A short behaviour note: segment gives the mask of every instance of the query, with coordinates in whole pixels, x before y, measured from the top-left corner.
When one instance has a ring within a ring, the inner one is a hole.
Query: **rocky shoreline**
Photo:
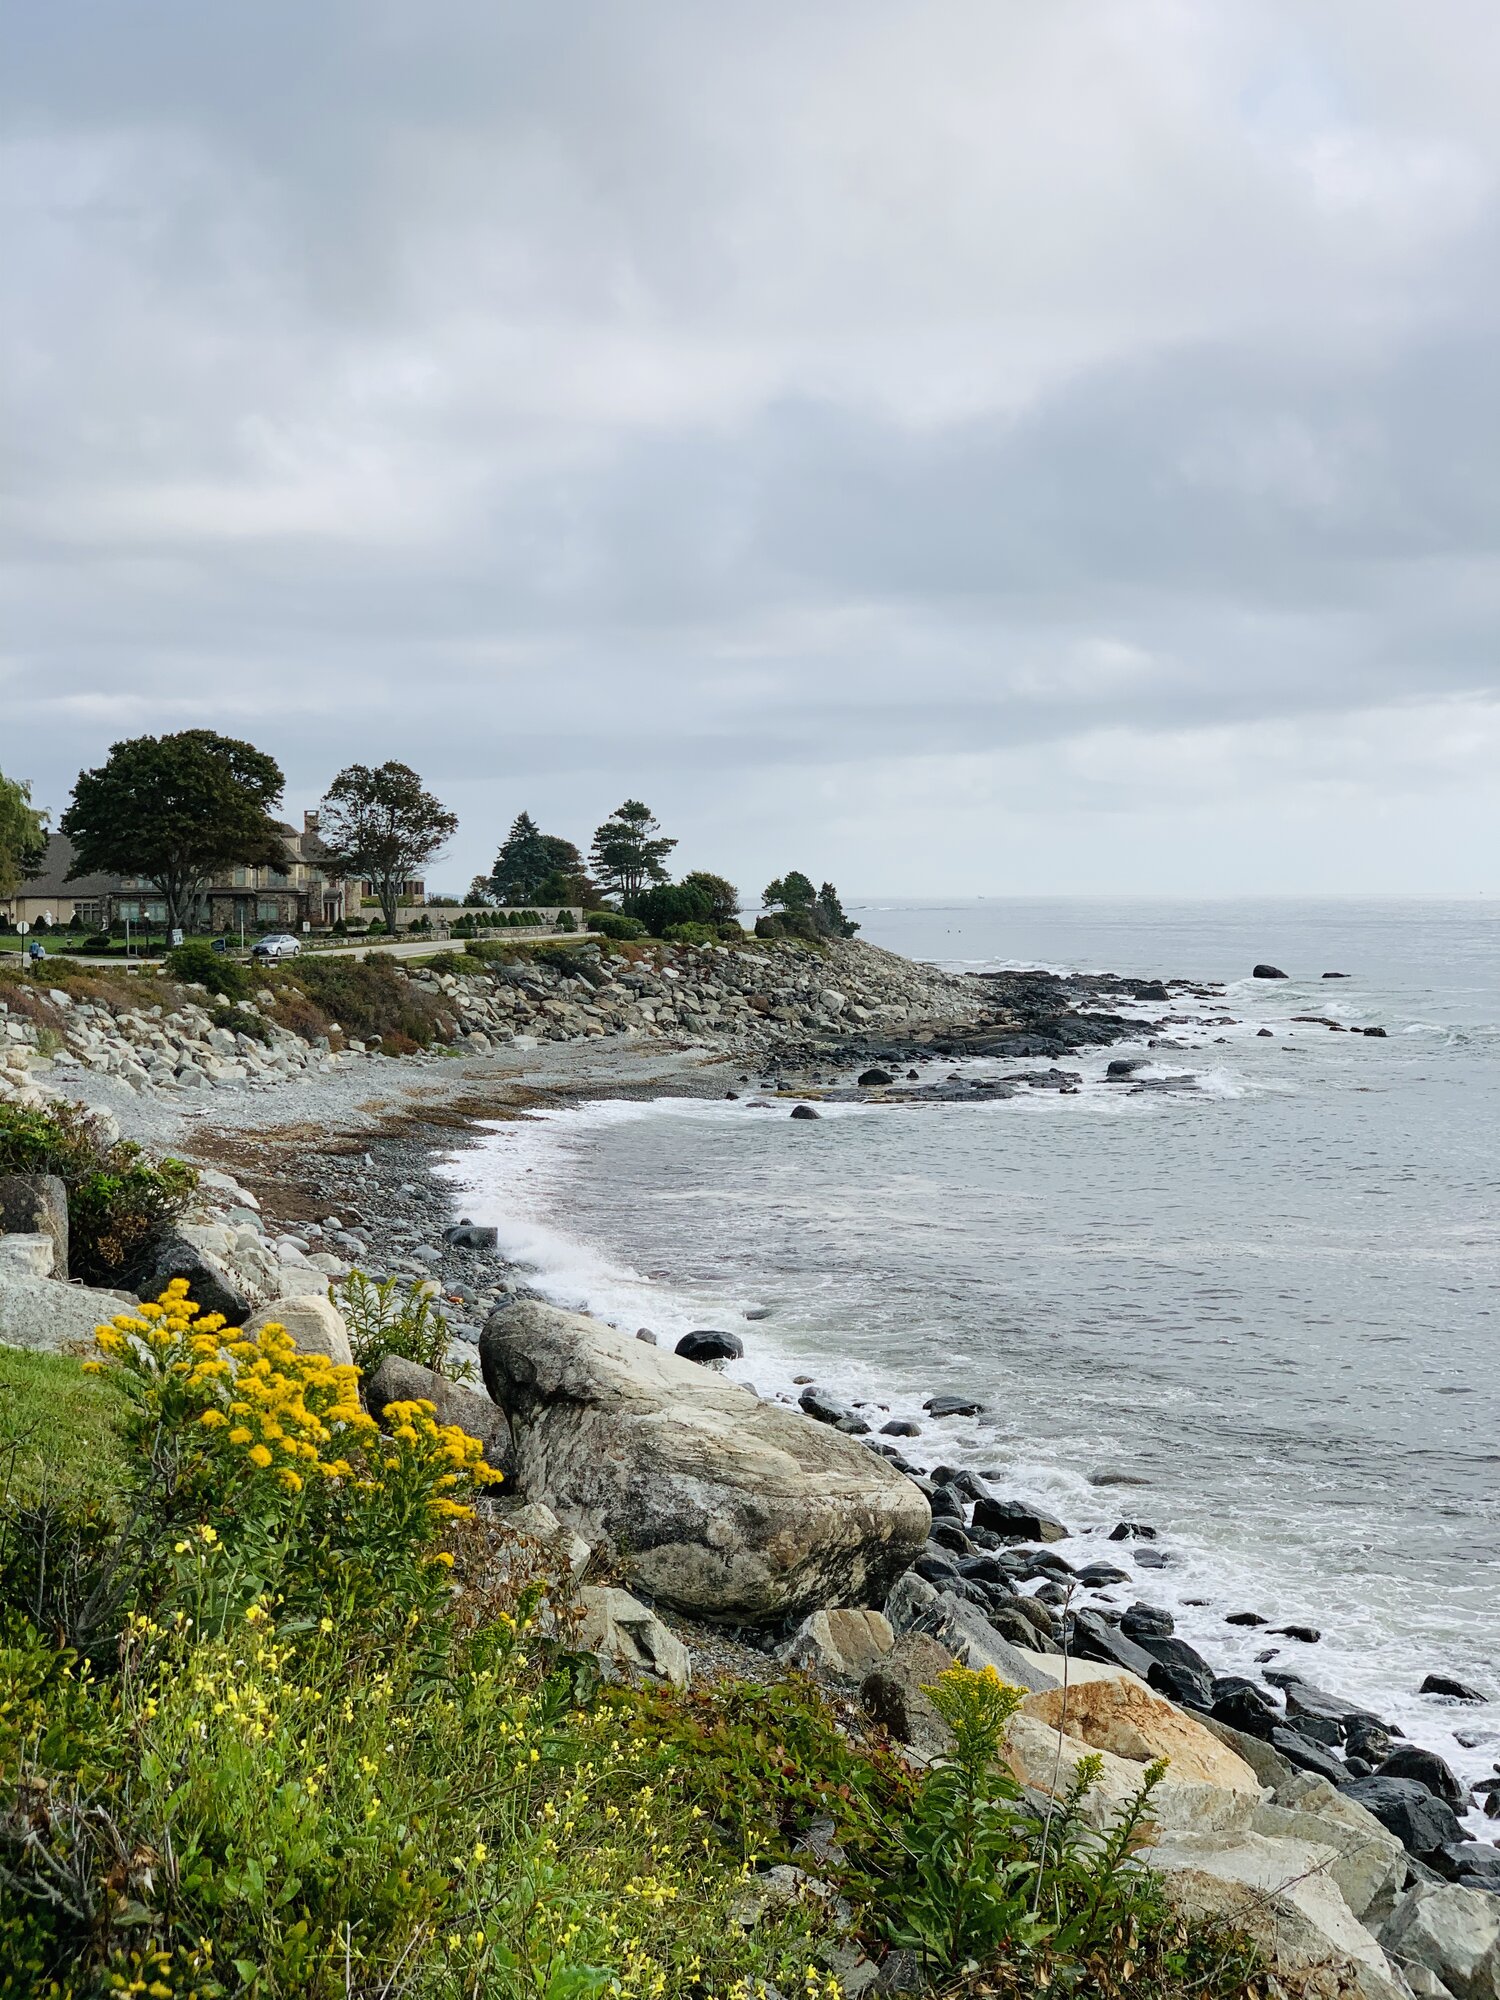
[[[433,1393],[451,1421],[488,1424],[513,1478],[496,1516],[540,1539],[577,1587],[586,1636],[613,1668],[684,1680],[694,1672],[807,1670],[861,1705],[917,1761],[942,1753],[942,1728],[921,1690],[947,1662],[988,1666],[1029,1691],[1010,1749],[1022,1782],[1054,1792],[1088,1754],[1104,1757],[1096,1810],[1106,1815],[1159,1753],[1173,1758],[1151,1854],[1185,1908],[1250,1924],[1288,1973],[1337,1964],[1348,1991],[1474,2000],[1500,1994],[1500,1848],[1465,1836],[1454,1809],[1500,1818],[1500,1775],[1471,1795],[1440,1760],[1302,1673],[1266,1666],[1262,1682],[1219,1674],[1144,1597],[1117,1610],[1107,1594],[1150,1582],[1155,1527],[1123,1518],[1095,1546],[973,1470],[916,1464],[909,1445],[809,1383],[796,1410],[763,1399],[717,1372],[711,1346],[690,1360],[542,1302],[485,1231],[457,1216],[434,1160],[474,1118],[523,1114],[535,1102],[627,1092],[721,1094],[759,1087],[815,1116],[818,1102],[876,1095],[915,1106],[976,1095],[950,1062],[974,1055],[1050,1064],[983,1081],[982,1094],[1079,1087],[1059,1058],[1128,1038],[1171,1049],[1174,1002],[1216,1004],[1212,987],[1021,973],[957,980],[851,945],[838,948],[840,987],[777,950],[753,954],[771,966],[723,970],[693,947],[629,976],[600,957],[586,998],[554,992],[550,980],[419,972],[449,1004],[461,1074],[433,1078],[434,1057],[397,1059],[424,1091],[370,1101],[370,1080],[396,1067],[361,1048],[286,1055],[295,1116],[185,1125],[204,1171],[198,1206],[152,1280],[184,1274],[205,1303],[249,1317],[293,1309],[354,1268],[423,1285],[480,1380],[455,1385],[404,1364],[370,1398]],[[108,1034],[140,1051],[141,1027],[80,1016],[74,1066],[10,1062],[8,1092],[21,1103],[124,1086],[144,1109],[204,1087],[121,1074]],[[546,1062],[545,1038],[581,1056],[622,1041],[632,1057],[606,1082],[583,1062]],[[363,1095],[314,1137],[320,1092],[355,1070]],[[78,1295],[66,1326],[109,1301],[31,1268],[23,1284]],[[265,1098],[277,1083],[249,1074],[210,1083]],[[0,1339],[17,1289],[0,1256]],[[1113,1087],[1151,1088],[1120,1058]],[[590,1582],[602,1562],[624,1581]],[[852,1000],[856,963],[869,981]]]

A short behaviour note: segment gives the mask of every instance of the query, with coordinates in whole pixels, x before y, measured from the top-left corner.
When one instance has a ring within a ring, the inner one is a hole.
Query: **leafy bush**
[[[269,1045],[273,1039],[269,1025],[258,1013],[231,1006],[221,1006],[213,1010],[211,1019],[214,1026],[236,1034],[242,1034],[264,1045]]]
[[[620,941],[629,941],[643,938],[649,934],[646,925],[634,917],[612,911],[598,910],[587,913],[585,918],[587,928],[605,937]]]
[[[662,883],[630,898],[629,913],[643,922],[652,936],[663,936],[670,926],[686,923],[705,924],[711,919],[714,906],[712,898],[705,892],[686,883]]]
[[[333,955],[301,958],[289,972],[289,982],[307,995],[330,1021],[336,1021],[348,1033],[362,1039],[382,1039],[393,1033],[406,1037],[408,1043],[424,1048],[434,1041],[437,1003],[412,985],[391,959],[379,956],[360,960]]]
[[[228,999],[245,998],[250,991],[250,981],[246,968],[226,955],[216,952],[206,941],[193,939],[173,948],[166,956],[166,968],[172,977],[184,983],[197,983]]]
[[[697,945],[713,945],[719,943],[719,931],[715,925],[705,922],[683,922],[668,925],[662,934],[665,941]]]
[[[61,1177],[67,1191],[71,1275],[95,1285],[127,1284],[149,1265],[152,1253],[184,1210],[198,1181],[195,1169],[173,1158],[152,1162],[135,1142],[106,1139],[81,1105],[55,1105],[47,1112],[0,1105],[0,1172],[45,1173]]]
[[[373,1374],[387,1354],[392,1354],[458,1380],[473,1374],[470,1363],[455,1368],[448,1364],[449,1332],[431,1297],[420,1290],[420,1283],[392,1277],[376,1282],[357,1270],[330,1287],[329,1296],[346,1320],[354,1363],[364,1377]]]
[[[557,914],[554,927],[560,932],[569,933],[575,932],[578,927],[571,910],[567,908],[560,908]]]

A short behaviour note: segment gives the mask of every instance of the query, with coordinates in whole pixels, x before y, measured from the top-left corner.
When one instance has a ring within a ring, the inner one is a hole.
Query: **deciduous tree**
[[[12,896],[22,880],[39,872],[46,855],[47,845],[46,813],[31,805],[31,788],[28,782],[8,779],[0,773],[0,896]]]
[[[395,932],[400,898],[405,884],[434,861],[458,825],[457,817],[424,787],[416,771],[392,759],[377,768],[354,764],[338,774],[321,804],[321,836],[331,851],[331,865],[347,876],[369,880],[379,900],[386,929]]]
[[[164,736],[129,739],[113,745],[104,766],[81,773],[59,827],[73,844],[75,862],[69,879],[97,872],[140,877],[157,890],[166,905],[168,925],[186,927],[205,886],[232,865],[286,866],[288,850],[269,810],[280,800],[285,781],[276,761],[247,742],[200,728]]]

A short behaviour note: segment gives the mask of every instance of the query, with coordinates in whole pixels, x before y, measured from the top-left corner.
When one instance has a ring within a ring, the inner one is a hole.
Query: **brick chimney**
[[[304,835],[315,835],[319,832],[320,814],[318,810],[304,810],[303,819],[303,829]]]

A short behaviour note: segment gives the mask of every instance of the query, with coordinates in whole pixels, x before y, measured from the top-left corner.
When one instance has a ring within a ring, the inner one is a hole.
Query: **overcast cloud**
[[[440,879],[462,888],[520,807],[579,841],[627,793],[648,798],[693,864],[759,884],[792,865],[860,892],[1492,891],[1500,887],[1500,359],[1500,23],[1491,0],[799,0],[257,0],[0,0],[4,440],[0,440],[0,764],[54,808],[117,737],[203,723],[252,738],[282,762],[295,812],[348,760],[410,760],[463,819]]]

